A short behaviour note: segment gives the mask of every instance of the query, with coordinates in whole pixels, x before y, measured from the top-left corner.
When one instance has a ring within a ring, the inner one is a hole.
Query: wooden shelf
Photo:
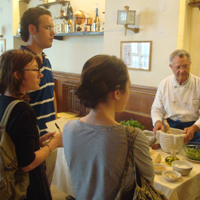
[[[55,39],[59,40],[63,40],[63,37],[70,36],[91,36],[98,35],[102,35],[105,33],[103,32],[91,32],[85,31],[87,32],[81,31],[80,32],[76,32],[66,33],[55,34],[54,37]]]
[[[70,1],[54,1],[56,2],[51,2],[37,5],[40,6],[42,6],[48,9],[51,5],[62,4],[64,6],[66,6],[64,5]]]
[[[64,33],[56,34],[54,35],[54,39],[61,40],[63,40],[63,37],[72,36],[91,36],[100,35],[104,35],[104,32],[87,32],[82,31],[78,32]],[[15,38],[20,38],[20,35],[16,35],[16,36],[13,37]]]
[[[200,11],[200,1],[193,1],[195,2],[191,2],[187,5],[189,5],[193,7],[198,7]]]

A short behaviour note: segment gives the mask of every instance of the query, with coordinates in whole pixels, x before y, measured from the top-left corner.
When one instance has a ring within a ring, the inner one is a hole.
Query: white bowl
[[[181,177],[181,174],[179,172],[171,170],[166,170],[162,172],[162,176],[164,177],[166,181],[173,182],[177,180],[177,179]]]
[[[183,147],[184,143],[184,140],[185,134],[183,134],[183,130],[174,128],[170,128],[173,134],[169,134],[161,131],[162,130],[158,130],[156,133],[156,137],[158,141],[159,142],[162,149],[164,151],[167,153],[171,153],[171,150],[179,150]]]
[[[156,137],[153,131],[145,130],[143,131],[148,140],[149,144],[149,146],[150,146],[156,142]]]
[[[178,171],[180,174],[181,172],[181,175],[185,176],[189,174],[193,168],[193,167],[192,163],[191,163],[187,161],[183,161],[177,160],[178,161],[174,161],[173,160],[172,165],[173,170]]]
[[[167,170],[167,166],[163,165],[165,164],[157,163],[152,164],[154,165],[154,172],[158,174],[161,174],[163,171]]]

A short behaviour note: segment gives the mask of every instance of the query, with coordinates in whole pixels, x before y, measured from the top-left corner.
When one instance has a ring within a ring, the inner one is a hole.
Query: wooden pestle
[[[163,122],[165,127],[168,134],[173,134],[170,129],[170,127],[167,121],[168,120],[164,120]]]

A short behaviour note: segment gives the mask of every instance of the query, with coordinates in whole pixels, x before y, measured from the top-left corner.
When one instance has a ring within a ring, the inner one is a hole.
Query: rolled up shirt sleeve
[[[152,117],[153,126],[155,126],[156,121],[160,120],[161,121],[162,121],[166,112],[164,108],[163,102],[162,98],[163,100],[163,96],[161,90],[162,92],[162,84],[160,84],[157,90],[155,98],[151,108],[151,119]]]
[[[194,123],[197,127],[198,125],[199,130],[200,128],[200,118]]]

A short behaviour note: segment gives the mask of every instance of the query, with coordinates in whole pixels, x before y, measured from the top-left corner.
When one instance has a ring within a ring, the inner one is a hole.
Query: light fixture
[[[134,10],[129,10],[129,6],[125,6],[125,8],[124,6],[125,10],[118,10],[117,17],[117,24],[120,24],[125,25],[125,34],[126,36],[127,29],[128,29],[134,32],[135,33],[139,33],[139,28],[129,28],[128,25],[135,25],[135,19],[136,11]]]

